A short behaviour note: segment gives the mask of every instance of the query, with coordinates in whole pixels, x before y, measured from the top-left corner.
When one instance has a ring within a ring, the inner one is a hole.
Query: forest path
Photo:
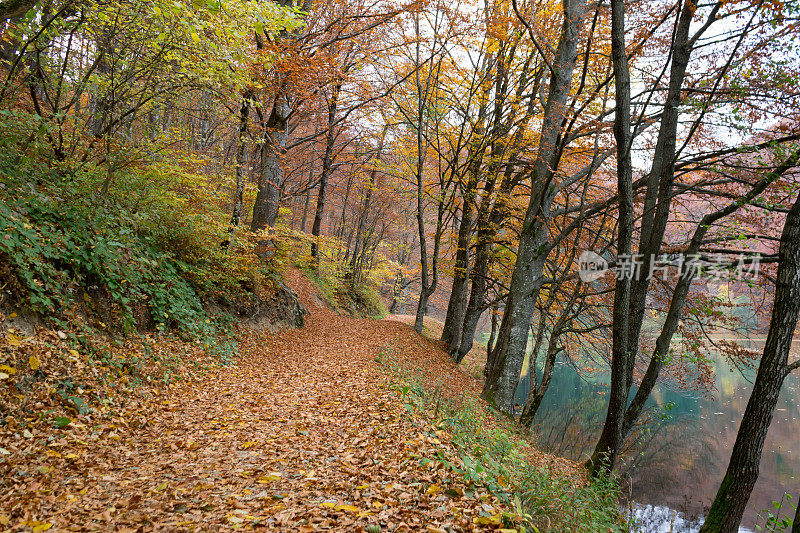
[[[432,426],[429,419],[408,416],[399,393],[375,358],[384,350],[420,353],[437,350],[433,343],[414,334],[408,326],[398,322],[343,318],[328,310],[315,295],[314,286],[292,270],[289,281],[309,310],[304,328],[254,336],[240,347],[242,356],[236,365],[212,371],[204,381],[179,383],[142,407],[149,422],[138,429],[120,424],[116,438],[98,441],[93,460],[52,488],[55,529],[138,531],[161,530],[215,531],[233,528],[286,531],[366,531],[366,526],[382,524],[382,531],[466,531],[483,529],[472,522],[479,512],[493,514],[501,510],[490,496],[467,498],[458,494],[463,484],[448,470],[433,463],[421,467],[419,456],[435,457],[439,451],[456,461],[446,435]]]

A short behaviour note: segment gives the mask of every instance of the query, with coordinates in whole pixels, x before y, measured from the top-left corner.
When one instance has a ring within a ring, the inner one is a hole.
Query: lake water
[[[712,501],[728,463],[740,420],[750,395],[755,369],[742,373],[718,359],[715,389],[710,395],[684,390],[667,381],[655,389],[650,405],[655,422],[638,447],[627,454],[620,470],[629,487],[632,508],[641,510],[649,503],[652,512],[663,515],[669,532],[669,520],[674,521],[674,531],[694,530],[690,523],[703,516]],[[541,446],[554,453],[576,459],[588,456],[601,430],[606,407],[607,375],[599,375],[588,379],[582,376],[568,363],[560,361],[536,421]],[[761,461],[759,479],[751,496],[742,526],[749,529],[764,523],[757,516],[760,511],[773,508],[773,502],[789,492],[795,504],[800,492],[800,378],[796,373],[786,379],[768,435]],[[517,401],[523,404],[529,385],[526,375],[517,392]],[[745,348],[761,351],[763,340],[740,341]],[[800,341],[794,341],[793,354],[800,352]],[[676,523],[675,512],[681,513]],[[635,508],[632,502],[643,505]]]

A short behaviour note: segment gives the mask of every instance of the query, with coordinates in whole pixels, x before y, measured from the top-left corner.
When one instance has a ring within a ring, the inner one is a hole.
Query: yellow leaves
[[[4,526],[8,525],[9,521],[10,521],[10,517],[7,515],[0,514],[0,525]]]
[[[28,362],[31,369],[35,371],[39,369],[40,365],[40,360],[35,355],[31,355],[29,358]]]
[[[332,509],[336,511],[342,511],[357,514],[358,517],[362,517],[369,516],[375,513],[367,510],[363,510],[356,506],[347,504],[336,504],[336,503],[327,501],[320,503],[320,507],[325,508]]]
[[[443,489],[439,486],[435,484],[432,484],[425,492],[425,494],[429,495],[433,495],[443,491]]]
[[[268,475],[259,477],[257,481],[260,484],[266,484],[274,482],[280,481],[282,474],[278,472],[270,472]]]
[[[243,443],[242,443],[240,447],[241,450],[246,450],[255,446],[258,444],[258,441],[247,441]]]
[[[502,516],[499,512],[498,514],[491,516],[478,516],[473,519],[473,523],[477,525],[498,525],[502,524]]]
[[[21,336],[11,333],[6,333],[6,341],[12,348],[16,348],[20,346],[24,340]]]
[[[7,365],[0,365],[0,380],[4,380],[10,378],[10,376],[15,374],[17,370]]]
[[[48,530],[52,528],[53,524],[48,522],[43,522],[35,520],[30,520],[25,523],[26,526],[31,527],[34,533],[39,533]]]
[[[334,507],[335,511],[344,511],[353,513],[357,513],[361,511],[361,509],[357,507],[352,505],[341,504]]]
[[[163,492],[168,486],[168,482],[163,482],[163,483],[157,486],[153,489],[153,491],[158,492]]]

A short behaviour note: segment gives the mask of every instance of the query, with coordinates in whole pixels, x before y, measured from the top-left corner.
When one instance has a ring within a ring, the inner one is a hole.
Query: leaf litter
[[[500,528],[497,522],[485,518],[508,510],[492,495],[466,483],[440,462],[419,460],[439,456],[456,465],[460,460],[447,435],[428,418],[409,414],[387,368],[375,358],[389,347],[407,365],[420,369],[453,396],[476,394],[478,382],[455,367],[439,347],[399,322],[342,317],[319,305],[314,286],[294,269],[286,275],[310,313],[303,328],[276,332],[240,330],[240,357],[235,366],[215,366],[199,345],[165,337],[145,337],[150,358],[135,372],[109,368],[77,352],[62,331],[39,330],[33,338],[16,331],[0,332],[0,407],[5,422],[0,429],[0,526],[11,531],[83,530],[123,531],[217,531],[221,530],[326,531],[480,531]],[[150,377],[165,367],[182,379],[167,383]],[[131,357],[135,346],[105,347]]]

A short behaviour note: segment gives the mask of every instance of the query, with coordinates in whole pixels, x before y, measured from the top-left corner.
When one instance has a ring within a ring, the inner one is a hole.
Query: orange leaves
[[[456,461],[445,433],[429,425],[429,421],[408,416],[374,356],[389,343],[410,355],[421,341],[403,325],[387,321],[355,320],[337,316],[325,308],[314,308],[304,329],[275,333],[252,332],[241,339],[242,358],[235,367],[211,368],[206,375],[184,372],[185,379],[167,388],[148,387],[104,389],[105,403],[97,402],[90,417],[78,418],[59,431],[49,425],[0,430],[0,468],[24,469],[36,484],[32,493],[21,485],[7,493],[1,518],[13,526],[34,519],[60,530],[90,524],[133,531],[147,519],[157,528],[170,530],[202,527],[217,530],[261,528],[274,531],[413,531],[482,530],[496,526],[476,523],[488,498],[473,494],[453,472],[419,459],[442,453]],[[78,357],[65,350],[46,359],[48,372],[70,362]],[[292,274],[302,299],[314,298],[314,287]],[[5,365],[21,372],[31,372],[27,352],[23,361]],[[91,357],[82,372],[91,372]]]

